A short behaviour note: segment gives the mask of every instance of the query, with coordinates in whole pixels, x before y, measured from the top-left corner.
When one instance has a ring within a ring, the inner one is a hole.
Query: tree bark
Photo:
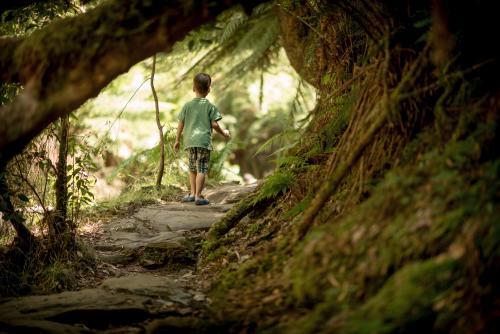
[[[164,171],[165,151],[164,142],[163,127],[161,123],[160,116],[159,106],[157,94],[154,85],[154,80],[156,65],[156,53],[153,57],[153,62],[150,82],[155,104],[156,123],[158,128],[159,136],[159,140],[160,158],[157,176],[156,183],[157,188],[160,189],[163,175]]]
[[[69,115],[61,116],[61,126],[59,138],[59,147],[57,167],[57,173],[55,186],[56,194],[56,211],[53,223],[53,237],[66,233],[68,231],[68,227],[66,223],[68,195],[67,180],[67,159],[68,149],[69,127]]]
[[[125,72],[134,64],[161,51],[168,52],[174,44],[182,39],[192,30],[212,20],[222,11],[244,1],[230,0],[216,2],[207,0],[181,1],[145,0],[133,0],[127,1],[114,0],[106,2],[83,14],[58,20],[20,40],[2,38],[0,52],[0,71],[2,79],[6,82],[20,82],[25,89],[9,104],[0,108],[0,163],[9,161],[15,154],[21,152],[27,143],[52,122],[76,109],[87,100],[95,96],[116,77]],[[244,7],[250,7],[263,1],[253,0],[244,2]]]
[[[21,214],[15,210],[10,198],[10,192],[5,175],[5,167],[1,166],[0,169],[0,211],[2,214],[2,219],[11,223],[17,234],[19,246],[23,249],[28,249],[34,245],[34,237],[28,228],[24,225],[25,219]]]

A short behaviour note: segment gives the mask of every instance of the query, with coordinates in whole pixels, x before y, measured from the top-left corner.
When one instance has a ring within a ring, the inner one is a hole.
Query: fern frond
[[[283,168],[287,167],[294,168],[302,168],[307,166],[308,164],[305,158],[301,156],[284,156],[278,158],[274,160],[278,168]]]
[[[279,149],[269,154],[269,156],[280,152],[290,148],[294,146],[299,137],[299,132],[294,129],[288,129],[276,134],[269,139],[265,142],[258,148],[254,154],[255,156],[263,152],[268,151],[273,147],[282,147]],[[285,147],[285,149],[281,149]]]
[[[253,10],[252,15],[255,16],[260,16],[270,12],[273,8],[274,8],[275,4],[274,2],[266,2],[268,3],[263,3],[256,6]]]
[[[253,200],[254,204],[262,201],[263,200],[272,198],[280,194],[284,194],[295,181],[295,176],[292,172],[284,170],[277,170],[271,175],[266,178],[260,190],[258,195]]]
[[[241,15],[235,15],[223,29],[218,41],[218,42],[222,44],[229,40],[237,31],[240,27],[241,27],[248,21],[248,17],[246,16],[242,13],[239,14]]]

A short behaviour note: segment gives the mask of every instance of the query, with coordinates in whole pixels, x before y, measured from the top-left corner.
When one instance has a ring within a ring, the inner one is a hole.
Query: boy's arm
[[[219,133],[223,136],[228,139],[230,138],[230,134],[228,130],[226,129],[221,129],[217,121],[212,121],[211,123],[212,127],[215,131]]]
[[[182,134],[184,126],[184,122],[180,121],[178,124],[176,140],[174,145],[174,149],[177,153],[179,151],[180,143],[180,138]]]

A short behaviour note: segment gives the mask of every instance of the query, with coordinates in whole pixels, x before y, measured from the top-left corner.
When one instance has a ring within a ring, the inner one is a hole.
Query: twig
[[[154,85],[154,79],[156,67],[156,53],[153,57],[153,62],[150,81],[151,88],[155,104],[155,108],[156,122],[158,128],[159,136],[160,160],[158,168],[158,172],[157,176],[156,185],[158,189],[160,188],[164,172],[165,154],[164,139],[163,132],[163,128],[161,123],[160,116],[159,104],[157,94]]]
[[[150,80],[150,78],[146,78],[138,87],[134,92],[121,110],[115,118],[110,126],[106,131],[99,141],[98,141],[96,145],[97,149],[102,143],[109,133],[116,122],[121,116],[125,110],[128,105],[135,96],[139,90],[144,84]]]
[[[17,169],[18,167],[19,174],[18,176],[25,182],[37,198],[45,214],[46,214],[48,210],[46,208],[44,205],[44,204],[38,193],[32,184],[27,179],[23,174],[20,165],[20,163],[17,156],[15,158]]]

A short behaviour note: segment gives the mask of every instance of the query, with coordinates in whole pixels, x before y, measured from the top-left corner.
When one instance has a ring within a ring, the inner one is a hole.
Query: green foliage
[[[453,288],[456,283],[454,278],[457,273],[457,262],[452,259],[440,260],[432,259],[419,263],[412,263],[399,271],[382,287],[378,293],[367,301],[364,305],[347,316],[347,321],[341,327],[345,333],[393,333],[397,330],[403,332],[410,331],[418,325],[423,331],[432,331],[436,329],[432,320],[435,316],[436,310],[443,311],[435,305],[446,297],[446,293]],[[421,328],[427,324],[427,328]],[[428,323],[425,318],[429,318]]]
[[[309,165],[304,157],[298,156],[284,156],[275,160],[276,164],[278,168],[287,168],[292,170],[299,171],[305,169]]]
[[[11,8],[2,12],[0,16],[0,35],[11,35],[20,36],[40,28],[49,23],[53,20],[64,16],[73,15],[80,12],[80,1],[70,0],[52,0],[50,1],[36,1],[27,6],[22,4],[22,3],[17,6],[15,5]]]
[[[75,287],[76,283],[74,268],[74,266],[67,262],[56,261],[43,268],[36,278],[40,283],[44,290],[48,292],[57,292],[67,290]]]
[[[91,190],[91,187],[94,183],[94,179],[90,175],[98,169],[95,161],[97,150],[84,139],[82,140],[74,136],[70,140],[69,146],[70,162],[67,166],[68,178],[68,208],[71,213],[72,222],[76,222],[79,216],[80,210],[83,204],[87,206],[92,204],[94,200],[94,195]]]
[[[233,142],[232,140],[227,143],[224,146],[221,150],[212,150],[210,158],[210,167],[208,175],[210,179],[218,181],[222,180],[223,176],[222,171],[223,171],[224,163],[227,159],[230,154],[231,154],[233,146]]]
[[[11,101],[14,96],[16,96],[20,88],[19,85],[1,83],[0,86],[0,106],[6,104],[10,101]]]
[[[144,185],[153,182],[157,169],[157,165],[160,155],[160,150],[157,144],[154,147],[139,151],[121,162],[118,165],[108,177],[111,180],[120,175],[124,181],[129,184],[133,184]],[[165,139],[165,168],[164,183],[175,183],[184,182],[186,178],[186,174],[180,169],[180,162],[183,157],[184,151],[179,154],[173,151],[172,144],[174,140],[174,135],[172,131],[166,131],[164,135]],[[216,160],[216,168],[220,166],[227,155],[230,151],[229,146],[224,156],[219,156],[220,160]]]
[[[118,197],[103,201],[88,209],[86,213],[88,216],[95,217],[99,217],[102,213],[120,214],[138,206],[152,204],[156,203],[160,200],[170,201],[179,200],[182,190],[175,186],[163,186],[159,189],[155,186],[153,186],[150,180],[145,183],[135,182],[125,189]]]
[[[244,13],[240,12],[235,12],[234,15],[230,17],[228,21],[223,28],[218,40],[219,43],[224,43],[228,41],[248,20],[248,18]]]
[[[305,210],[309,205],[312,198],[311,196],[306,196],[303,200],[297,203],[288,211],[282,215],[282,218],[288,220],[288,219],[292,219],[297,216]]]
[[[288,188],[294,183],[295,177],[293,173],[289,171],[285,170],[277,170],[271,175],[266,178],[263,183],[261,188],[257,195],[253,200],[254,204],[266,199],[270,199],[285,193]]]
[[[222,85],[219,89],[225,90],[241,80],[242,75],[247,75],[254,70],[263,68],[270,64],[270,58],[275,58],[278,50],[277,46],[279,31],[279,27],[276,15],[272,12],[272,4],[264,4],[257,7],[249,18],[239,7],[228,11],[219,16],[215,30],[205,26],[193,32],[181,43],[177,44],[169,58],[174,62],[185,57],[186,52],[192,53],[196,52],[202,54],[198,62],[181,75],[179,82],[196,71],[202,71],[216,73],[224,78]]]
[[[355,307],[341,312],[335,317],[331,318],[327,325],[322,328],[325,318],[329,318],[337,310],[341,310],[334,295],[326,294],[326,301],[315,308],[310,315],[302,319],[290,329],[292,333],[316,333],[320,332],[353,333],[379,333],[410,332],[416,327],[427,332],[435,330],[433,320],[439,312],[444,311],[442,306],[447,296],[457,283],[454,278],[458,273],[458,262],[453,259],[432,259],[424,261],[412,263],[397,271],[384,285],[377,294],[370,298],[359,307]]]
[[[274,150],[268,155],[281,155],[289,149],[296,145],[300,136],[299,131],[294,129],[286,129],[270,138],[259,147],[257,149],[254,154],[255,156],[263,152],[268,152]]]

